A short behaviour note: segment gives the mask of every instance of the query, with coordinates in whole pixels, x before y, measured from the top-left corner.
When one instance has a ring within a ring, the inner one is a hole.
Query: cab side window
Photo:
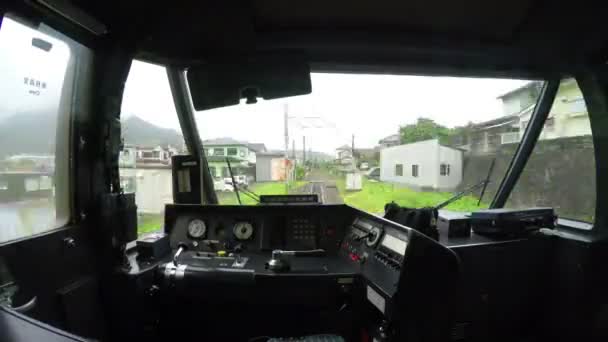
[[[121,112],[122,134],[124,145],[119,157],[119,168],[122,191],[135,194],[135,198],[138,209],[138,234],[143,234],[161,229],[163,224],[165,205],[173,202],[172,175],[171,163],[173,155],[188,154],[181,131],[169,84],[166,68],[164,66],[133,60],[123,95]]]
[[[6,17],[1,21],[0,34],[0,120],[0,243],[23,238],[63,226],[70,218],[68,170],[69,164],[69,125],[75,64],[69,41],[55,34],[50,28],[43,26],[37,29],[21,24],[18,20]]]
[[[592,223],[595,215],[596,183],[594,148],[589,117],[583,96],[575,79],[569,78],[561,81],[556,97],[537,143],[519,180],[506,204],[506,207],[519,208],[549,206],[554,207],[559,217],[563,219],[572,219]],[[528,123],[530,112],[520,118],[521,122]]]

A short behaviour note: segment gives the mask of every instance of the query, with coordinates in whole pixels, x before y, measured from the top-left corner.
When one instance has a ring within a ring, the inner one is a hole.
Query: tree
[[[431,119],[425,118],[418,118],[417,123],[401,126],[399,130],[401,143],[404,144],[433,139],[438,139],[443,142],[451,133],[449,128],[438,124]]]

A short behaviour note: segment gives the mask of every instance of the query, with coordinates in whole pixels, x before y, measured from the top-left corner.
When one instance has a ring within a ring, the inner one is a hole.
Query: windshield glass
[[[469,211],[488,206],[519,143],[528,118],[535,105],[543,82],[523,80],[379,75],[326,74],[314,73],[312,77],[313,93],[308,95],[221,108],[196,113],[195,117],[220,204],[238,204],[235,188],[258,194],[317,193],[325,203],[345,203],[372,213],[382,213],[385,204],[393,201],[405,207],[436,206],[461,191],[472,189],[467,195],[447,206],[449,210]],[[255,196],[240,195],[242,204],[255,204]],[[481,201],[482,183],[489,175],[489,184]],[[228,160],[235,178],[232,182]]]

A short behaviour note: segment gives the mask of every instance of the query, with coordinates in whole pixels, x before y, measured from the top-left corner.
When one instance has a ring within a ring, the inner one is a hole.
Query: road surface
[[[318,195],[320,200],[324,204],[342,204],[343,200],[336,186],[336,183],[332,176],[323,171],[317,170],[313,170],[307,175],[306,179],[309,183],[301,190],[306,193],[313,193]]]

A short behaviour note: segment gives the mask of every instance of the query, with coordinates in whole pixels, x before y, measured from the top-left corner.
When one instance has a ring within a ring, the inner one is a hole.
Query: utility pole
[[[297,159],[296,154],[295,139],[292,139],[292,156],[295,161],[296,157]]]
[[[356,135],[352,134],[351,149],[352,160],[352,164],[353,170],[356,170],[355,152],[355,136]]]
[[[303,140],[302,158],[302,164],[305,165],[306,159],[306,138],[303,134],[302,138]]]
[[[289,170],[288,169],[288,155],[289,143],[288,122],[288,105],[286,102],[284,105],[284,131],[285,145],[284,158],[285,178],[286,192],[289,183],[288,174]]]

